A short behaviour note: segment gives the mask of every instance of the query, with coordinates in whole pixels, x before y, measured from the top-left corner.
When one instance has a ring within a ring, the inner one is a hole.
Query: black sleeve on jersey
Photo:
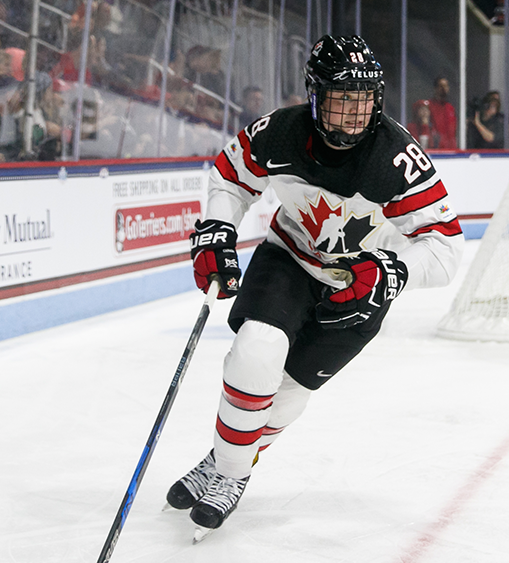
[[[251,154],[259,166],[267,170],[270,176],[281,172],[288,173],[296,174],[295,166],[300,168],[299,163],[306,148],[306,144],[313,127],[309,103],[277,110],[257,120],[246,128],[247,136],[250,141]],[[291,164],[291,167],[282,167],[281,164]]]
[[[384,204],[435,174],[433,166],[427,157],[420,157],[422,150],[410,134],[393,120],[384,115],[374,134],[368,136],[356,146],[350,149],[338,151],[337,163],[325,164],[313,156],[312,143],[323,143],[316,134],[309,104],[278,110],[261,118],[246,128],[246,137],[253,160],[270,176],[281,174],[296,176],[313,185],[345,197],[353,197],[357,192],[373,203]]]
[[[395,121],[384,115],[380,125],[373,134],[360,144],[362,149],[357,156],[364,165],[361,169],[359,181],[361,185],[359,191],[366,199],[380,204],[388,202],[395,196],[405,193],[409,189],[431,178],[436,172],[431,162],[415,139],[402,127]]]
[[[325,165],[313,156],[312,144],[317,142],[324,143],[318,137],[311,114],[310,104],[301,105],[278,110],[264,117],[247,127],[246,137],[250,142],[250,152],[253,160],[271,176],[282,174],[295,176],[304,180],[311,185],[319,187],[345,197],[352,197],[359,189],[356,180],[363,165],[355,157],[358,147],[345,151],[338,152],[338,163],[330,166]]]

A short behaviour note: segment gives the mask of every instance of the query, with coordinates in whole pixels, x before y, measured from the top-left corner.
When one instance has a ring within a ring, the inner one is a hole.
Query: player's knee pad
[[[284,371],[283,380],[275,397],[274,397],[269,420],[267,426],[274,429],[278,429],[286,427],[299,417],[305,409],[312,391],[304,387],[293,379]]]
[[[248,320],[242,325],[224,362],[224,379],[227,384],[244,392],[259,395],[267,395],[275,393],[281,383],[285,363],[289,348],[288,336],[280,329],[257,321]]]

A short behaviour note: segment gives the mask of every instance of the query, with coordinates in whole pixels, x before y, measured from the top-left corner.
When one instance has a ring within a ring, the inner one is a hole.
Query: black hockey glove
[[[218,274],[221,289],[217,298],[226,298],[235,296],[238,292],[241,273],[238,263],[238,257],[235,249],[237,238],[237,234],[234,225],[217,220],[207,220],[202,223],[199,219],[195,225],[195,232],[190,235],[191,245],[191,255],[193,262],[195,280],[198,287],[207,293],[212,279],[212,274]]]
[[[329,286],[325,286],[322,291],[322,301],[316,307],[317,320],[325,327],[344,329],[366,321],[374,313],[380,309],[385,302],[395,299],[403,289],[408,279],[408,272],[405,264],[398,259],[395,252],[383,250],[369,251],[362,252],[356,257],[339,259],[333,263],[322,266],[322,270],[327,272],[332,279],[344,281],[348,287],[342,290]]]

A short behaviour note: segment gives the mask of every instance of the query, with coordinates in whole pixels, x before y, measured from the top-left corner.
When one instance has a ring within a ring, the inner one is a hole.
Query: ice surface
[[[192,546],[193,527],[186,512],[162,511],[168,487],[206,454],[211,445],[221,382],[221,365],[233,338],[225,322],[230,304],[221,300],[215,306],[112,557],[112,563],[322,563],[507,563],[509,556],[509,344],[448,341],[435,336],[436,325],[448,309],[479,243],[469,240],[461,272],[449,288],[403,293],[395,302],[380,335],[357,358],[321,390],[313,394],[306,412],[262,455],[238,509],[222,528],[198,545]],[[180,296],[1,342],[0,415],[1,438],[0,561],[7,563],[95,563],[145,444],[204,298],[197,290]]]

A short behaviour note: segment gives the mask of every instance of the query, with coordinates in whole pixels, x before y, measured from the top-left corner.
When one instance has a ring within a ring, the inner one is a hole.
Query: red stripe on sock
[[[216,429],[221,438],[227,442],[235,445],[244,446],[253,444],[260,439],[264,427],[251,431],[242,431],[236,430],[224,424],[218,416],[216,423]]]
[[[227,401],[234,406],[242,409],[254,411],[262,410],[268,407],[272,404],[273,394],[265,396],[254,395],[242,392],[224,383],[224,394]]]
[[[263,430],[263,435],[273,435],[281,433],[284,429],[286,427],[277,428],[273,428],[266,426]]]

